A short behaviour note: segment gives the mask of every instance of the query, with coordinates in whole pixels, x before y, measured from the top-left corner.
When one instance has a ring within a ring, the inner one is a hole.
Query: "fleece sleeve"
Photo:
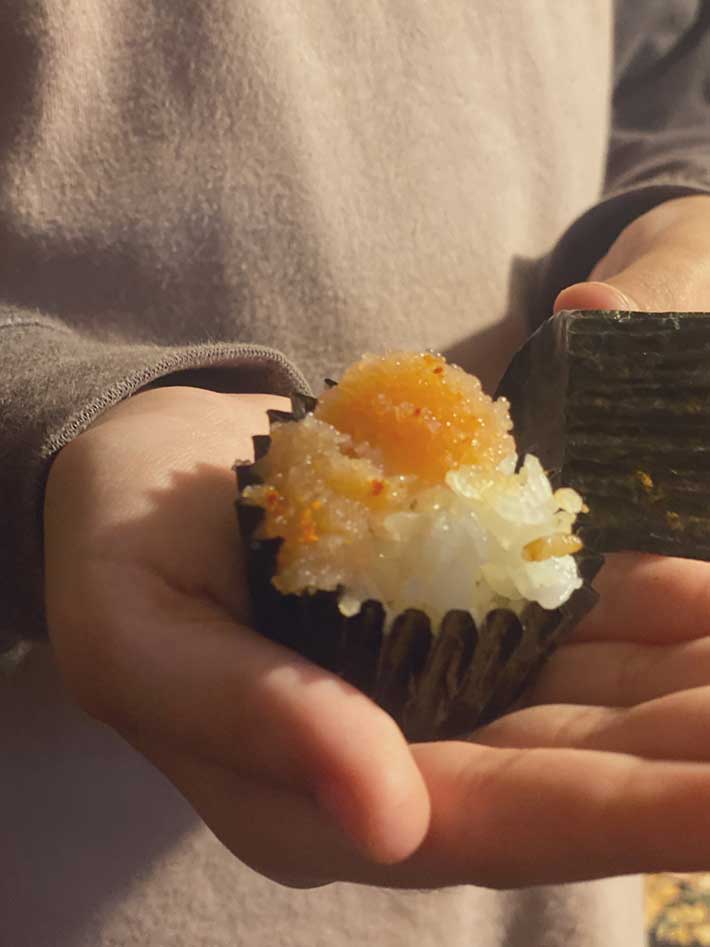
[[[556,294],[567,285],[584,279],[625,227],[637,217],[664,201],[692,194],[710,192],[710,2],[706,0],[648,0],[642,4],[632,0],[617,0],[615,8],[615,80],[605,188],[601,201],[574,222],[561,239],[543,267],[540,315],[549,313]]]
[[[0,550],[0,665],[16,663],[33,640],[44,635],[42,607],[42,513],[44,485],[51,461],[60,448],[89,425],[104,409],[152,383],[180,373],[192,383],[235,391],[259,391],[284,394],[294,390],[308,390],[304,377],[278,351],[246,344],[206,344],[178,347],[100,341],[47,315],[0,307],[0,516],[2,523]]]

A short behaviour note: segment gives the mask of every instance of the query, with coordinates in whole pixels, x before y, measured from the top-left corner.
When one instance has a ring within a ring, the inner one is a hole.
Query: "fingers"
[[[221,608],[168,588],[157,577],[131,575],[128,584],[112,571],[110,593],[100,578],[102,626],[98,654],[86,656],[92,668],[92,693],[83,701],[89,710],[121,731],[132,742],[148,738],[214,761],[240,775],[272,781],[316,798],[370,858],[387,862],[406,857],[420,842],[428,824],[429,804],[426,789],[403,736],[390,717],[357,690],[286,649],[229,620]],[[86,603],[87,618],[91,616],[90,596]],[[91,632],[80,637],[90,642]]]
[[[697,870],[707,865],[710,854],[710,826],[707,819],[707,796],[710,789],[710,768],[696,764],[647,761],[620,754],[551,749],[511,750],[455,744],[417,746],[415,754],[429,786],[433,807],[431,830],[422,848],[408,862],[391,872],[413,881],[428,874],[444,884],[484,878],[486,884],[503,887],[578,880],[650,870]]]
[[[500,719],[477,732],[475,738],[486,745],[522,748],[531,747],[562,747],[631,754],[649,759],[706,762],[710,753],[708,745],[708,729],[710,725],[710,686],[704,686],[652,700],[629,709],[564,705],[550,705],[527,708]]]
[[[710,565],[704,562],[633,553],[622,553],[610,556],[593,584],[600,594],[600,601],[575,630],[574,641],[607,640],[635,641],[647,644],[665,644],[699,638],[710,633]]]
[[[335,880],[399,888],[435,888],[468,883],[501,888],[565,882],[653,870],[693,871],[706,867],[710,852],[710,826],[706,817],[710,766],[646,761],[623,754],[561,749],[501,749],[460,742],[420,745],[413,749],[433,800],[431,825],[423,844],[407,860],[395,865],[374,864],[353,851],[309,799],[283,789],[246,780],[211,764],[185,758],[159,759],[159,765],[178,786],[224,844],[254,869],[281,883],[304,887]]]
[[[543,669],[533,691],[530,702],[535,704],[566,703],[618,707],[628,707],[681,690],[685,690],[710,684],[710,640],[702,639],[666,647],[654,645],[646,646],[630,642],[591,642],[564,646],[555,653]]]

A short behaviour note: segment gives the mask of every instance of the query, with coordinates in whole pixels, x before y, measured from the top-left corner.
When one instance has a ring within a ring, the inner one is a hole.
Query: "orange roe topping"
[[[410,496],[407,479],[389,479],[367,458],[357,457],[351,449],[349,439],[327,424],[309,417],[299,423],[277,423],[272,427],[270,451],[258,462],[257,469],[266,482],[244,488],[243,498],[251,504],[262,507],[266,514],[259,528],[259,535],[264,538],[280,538],[284,540],[278,554],[279,569],[284,570],[297,563],[302,547],[316,547],[324,537],[345,536],[368,529],[367,512],[393,512],[408,505]]]
[[[308,547],[311,565],[318,560],[320,573],[327,574],[333,562],[333,549],[369,535],[377,517],[411,510],[412,501],[419,491],[442,482],[447,472],[465,464],[491,469],[514,451],[507,401],[494,402],[484,394],[478,380],[434,354],[399,354],[365,358],[347,371],[338,385],[323,395],[313,416],[296,423],[275,423],[269,452],[256,465],[264,483],[245,488],[244,499],[266,510],[258,532],[264,538],[283,538],[278,554],[277,587],[287,590],[301,586],[295,579],[304,547]],[[535,554],[551,554],[546,550],[530,550]]]
[[[441,482],[448,470],[464,465],[494,467],[514,450],[508,406],[504,399],[494,402],[482,390],[478,380],[457,367],[448,365],[440,355],[399,353],[363,359],[346,372],[337,386],[323,393],[314,416],[351,436],[356,445],[369,444],[381,457],[386,475],[413,475],[428,483]]]

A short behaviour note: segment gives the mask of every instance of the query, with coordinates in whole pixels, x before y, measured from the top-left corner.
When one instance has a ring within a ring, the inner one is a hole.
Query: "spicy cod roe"
[[[464,465],[494,468],[514,449],[508,405],[504,398],[494,401],[483,392],[479,380],[434,354],[399,353],[358,362],[346,372],[339,384],[323,395],[315,412],[315,416],[352,437],[355,444],[367,444],[378,449],[386,473],[415,475],[427,483],[441,482],[448,471]]]
[[[338,384],[322,395],[313,416],[322,424],[314,425],[312,419],[294,429],[274,429],[269,458],[260,466],[268,486],[250,488],[246,496],[266,509],[267,516],[262,532],[265,537],[285,539],[279,558],[282,571],[297,554],[299,546],[317,542],[325,532],[353,531],[356,524],[351,501],[373,511],[395,512],[408,500],[416,479],[423,484],[442,482],[448,471],[468,465],[492,469],[514,450],[508,406],[504,399],[495,402],[483,392],[479,380],[433,353],[400,353],[364,359],[350,367]]]

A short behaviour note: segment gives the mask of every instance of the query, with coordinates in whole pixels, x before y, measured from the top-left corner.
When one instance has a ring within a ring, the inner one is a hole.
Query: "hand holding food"
[[[284,400],[176,388],[145,392],[118,406],[63,450],[51,471],[46,506],[47,605],[51,636],[66,679],[83,707],[121,733],[164,771],[227,846],[254,869],[288,884],[309,885],[341,879],[400,887],[433,887],[468,883],[504,887],[573,880],[652,869],[691,870],[706,867],[710,841],[705,812],[710,788],[708,603],[710,566],[703,562],[623,555],[599,577],[600,605],[546,663],[530,705],[476,732],[473,740],[408,745],[389,716],[347,682],[250,630],[244,559],[234,537],[232,461],[249,456],[252,435],[268,433],[266,409],[287,410]]]

